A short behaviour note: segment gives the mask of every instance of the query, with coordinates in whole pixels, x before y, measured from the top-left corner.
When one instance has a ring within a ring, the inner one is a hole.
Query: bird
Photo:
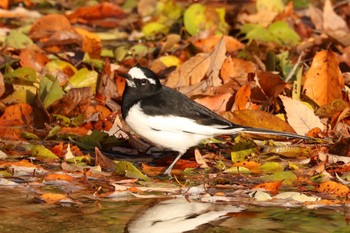
[[[296,138],[309,140],[313,138],[292,133],[282,132],[271,130],[244,126],[233,123],[204,106],[194,101],[185,95],[177,91],[166,86],[162,85],[157,75],[149,68],[137,65],[133,67],[126,73],[121,73],[120,76],[126,79],[126,83],[121,102],[122,117],[130,128],[140,136],[154,145],[159,147],[169,149],[178,152],[177,156],[170,166],[165,170],[164,175],[170,175],[175,164],[188,149],[199,144],[202,140],[221,135],[234,135],[243,132],[255,134],[263,134],[274,135],[289,138]]]

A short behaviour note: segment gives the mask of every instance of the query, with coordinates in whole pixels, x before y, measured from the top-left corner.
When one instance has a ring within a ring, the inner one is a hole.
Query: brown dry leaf
[[[198,99],[195,99],[195,101],[199,103],[216,112],[221,113],[226,111],[227,110],[227,106],[229,102],[229,101],[232,97],[232,94],[230,93],[225,93],[227,94],[223,94],[214,96],[206,97]]]
[[[224,41],[222,37],[221,39],[216,45],[213,51],[209,56],[211,62],[208,70],[206,74],[207,77],[214,87],[220,86],[222,83],[222,81],[219,76],[220,70],[224,61],[225,61],[226,55],[226,46]]]
[[[286,113],[288,121],[288,122],[297,133],[301,135],[304,135],[312,129],[315,128],[319,128],[323,131],[324,127],[320,119],[316,116],[314,112],[304,104],[302,102],[284,96],[280,96],[281,99],[285,108]]]
[[[95,149],[95,165],[101,167],[103,171],[115,171],[116,169],[116,163],[114,163],[114,161],[105,156],[96,146]]]
[[[179,67],[173,72],[171,73],[166,82],[165,85],[172,88],[176,88],[186,86],[190,86],[199,84],[206,76],[209,82],[215,87],[221,85],[222,82],[219,76],[220,69],[225,59],[226,50],[225,45],[222,38],[210,54],[204,53],[200,53],[193,57],[188,60]]]
[[[79,46],[80,49],[82,41],[82,37],[80,34],[79,35],[75,29],[71,28],[71,29],[59,31],[55,33],[51,36],[47,38],[45,38],[45,40],[43,43],[43,47],[53,47],[53,49],[55,49],[59,46],[70,45],[74,44]]]
[[[267,182],[254,186],[253,189],[263,189],[268,192],[272,194],[272,195],[276,195],[278,193],[279,189],[281,186],[283,182],[284,181],[278,181],[274,182]]]
[[[235,110],[243,110],[247,109],[247,105],[251,94],[251,87],[249,83],[243,86],[239,89],[238,90],[235,96],[235,102],[233,108]]]
[[[265,72],[259,71],[258,73],[257,71],[257,76],[258,82],[260,87],[267,97],[276,97],[287,88],[291,88],[292,85],[283,81],[280,77],[279,75],[269,72]]]
[[[41,39],[46,40],[44,39],[50,37],[57,32],[63,31],[71,29],[71,25],[69,21],[65,16],[57,14],[51,14],[42,17],[35,22],[29,32],[29,36],[34,40]]]
[[[49,59],[46,55],[45,52],[35,45],[31,45],[31,46],[21,50],[19,57],[21,66],[24,67],[30,67],[37,71],[38,72],[40,72],[49,61]]]
[[[34,119],[33,120],[35,129],[36,128],[41,129],[45,128],[45,124],[48,123],[50,123],[52,121],[52,117],[51,116],[43,105],[42,101],[40,99],[39,94],[36,94],[35,99],[35,103],[33,107],[33,115]]]
[[[205,161],[200,151],[196,148],[194,152],[195,158],[196,161],[201,168],[207,168],[209,167],[207,163]]]
[[[73,23],[81,23],[104,27],[113,28],[117,27],[120,23],[120,19],[125,17],[125,13],[121,7],[116,4],[107,2],[102,3],[91,6],[82,7],[78,9],[72,13],[67,15],[67,18]]]
[[[150,166],[146,163],[142,163],[142,172],[146,175],[150,177],[154,177],[160,175],[164,171],[164,167],[158,167]]]
[[[199,48],[204,52],[208,52],[212,51],[222,38],[222,36],[218,35],[213,35],[208,38],[204,39],[199,39],[194,42],[194,45]],[[223,36],[224,41],[226,46],[226,49],[228,53],[232,53],[245,47],[245,45],[235,38],[230,36]]]
[[[0,126],[21,126],[30,124],[32,117],[32,107],[28,104],[24,103],[20,103],[20,104],[11,105],[7,107],[6,107],[5,111],[0,118]]]
[[[96,34],[91,32],[89,32],[81,28],[75,28],[75,29],[82,37],[82,50],[90,55],[91,58],[98,58],[100,57],[101,49],[101,41],[100,37]]]
[[[309,10],[310,18],[316,29],[321,30],[323,29],[323,15],[322,11],[311,4],[309,4]]]
[[[323,182],[316,187],[316,190],[320,192],[324,192],[338,197],[346,197],[349,192],[349,188],[343,184],[332,181],[327,181]]]
[[[341,43],[344,46],[349,46],[350,44],[350,36],[349,29],[347,23],[343,18],[336,14],[334,10],[330,0],[326,0],[324,5],[323,14],[323,26],[324,32],[334,39]]]
[[[350,106],[349,105],[349,104],[343,100],[341,99],[336,99],[330,103],[322,106],[316,110],[315,114],[321,117],[331,117],[335,114],[343,111]]]
[[[237,58],[227,57],[222,66],[220,73],[222,79],[224,83],[228,83],[232,80],[236,81],[232,84],[237,86],[235,86],[236,91],[240,86],[247,84],[248,80],[248,74],[251,73],[255,73],[257,69],[256,65],[254,63]]]
[[[287,123],[274,115],[260,110],[239,110],[241,111],[227,112],[223,115],[223,116],[229,120],[236,124],[253,127],[260,128],[269,129],[278,131],[289,132],[295,132],[291,126]]]
[[[338,59],[335,53],[330,50],[324,50],[317,53],[313,59],[312,64],[310,68],[307,72],[305,76],[306,80],[305,79],[304,90],[307,96],[314,100],[317,104],[321,106],[329,103],[336,99],[342,99],[342,89],[344,86],[344,78],[339,68],[339,64]]]
[[[83,88],[74,88],[70,90],[69,91],[64,97],[54,102],[50,107],[51,112],[55,114],[59,114],[70,117],[77,116],[85,112],[90,104],[91,100],[91,94],[90,87],[85,87]]]
[[[171,73],[166,82],[165,85],[171,88],[176,88],[184,86],[188,86],[198,84],[204,77],[209,68],[210,64],[209,54],[200,53],[189,59],[185,62],[173,72]]]

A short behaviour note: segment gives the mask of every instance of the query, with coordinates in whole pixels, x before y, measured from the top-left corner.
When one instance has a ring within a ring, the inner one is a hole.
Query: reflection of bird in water
[[[154,206],[148,209],[141,214],[137,214],[136,217],[129,222],[125,231],[131,233],[180,233],[196,229],[200,225],[225,218],[228,213],[240,212],[242,209],[241,207],[226,205],[220,205],[212,203],[203,203],[192,200],[190,202],[184,198],[177,198],[159,202]]]

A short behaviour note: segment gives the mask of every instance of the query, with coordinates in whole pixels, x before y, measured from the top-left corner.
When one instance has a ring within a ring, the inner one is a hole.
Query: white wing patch
[[[134,67],[130,69],[128,73],[133,79],[140,79],[140,80],[144,79],[148,80],[151,84],[156,84],[156,81],[152,79],[146,77],[143,71],[138,67]]]

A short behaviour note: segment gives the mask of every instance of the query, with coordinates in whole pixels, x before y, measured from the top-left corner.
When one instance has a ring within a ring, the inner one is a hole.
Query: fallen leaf
[[[203,98],[199,98],[195,99],[196,102],[201,104],[202,105],[203,105],[215,112],[220,113],[224,112],[227,110],[227,106],[232,97],[232,95],[231,93],[228,93],[219,95],[205,97]]]
[[[227,83],[231,81],[229,80],[235,80],[232,84],[236,90],[242,86],[247,84],[248,82],[248,74],[251,73],[255,73],[257,69],[257,67],[254,63],[238,58],[233,58],[229,55],[224,62],[220,71],[220,75],[224,83]]]
[[[332,181],[324,181],[316,187],[316,190],[320,192],[328,193],[328,194],[340,197],[346,197],[349,193],[349,188],[343,184]]]
[[[238,90],[235,97],[235,102],[233,108],[233,110],[244,110],[248,108],[248,106],[247,106],[251,93],[251,87],[249,83],[238,89]]]
[[[32,113],[32,108],[29,104],[23,103],[19,104],[18,104],[7,106],[4,113],[1,115],[0,120],[0,126],[18,126],[27,125],[31,123]]]
[[[349,28],[346,21],[341,17],[337,15],[333,8],[332,4],[330,0],[326,0],[324,4],[323,15],[323,26],[324,32],[334,39],[341,43],[344,46],[349,46],[350,44],[350,39]]]
[[[282,182],[283,181],[278,181],[274,182],[267,182],[254,186],[253,189],[263,189],[268,192],[272,194],[272,195],[276,195],[278,193],[280,186],[281,188]]]
[[[324,50],[317,53],[314,57],[310,68],[307,72],[305,76],[306,80],[305,81],[303,90],[305,91],[306,95],[315,101],[319,106],[324,105],[329,103],[336,99],[342,99],[342,89],[344,86],[344,78],[339,68],[339,64],[338,59],[335,53],[330,50]]]
[[[301,135],[304,135],[312,129],[315,128],[319,128],[323,131],[324,127],[321,121],[315,114],[311,109],[301,102],[284,96],[280,96],[281,99],[285,108],[286,113],[288,122],[297,133]]]
[[[107,157],[96,147],[95,148],[95,166],[101,166],[102,170],[107,171],[114,171],[116,168],[116,163],[112,160]]]
[[[258,83],[260,87],[263,91],[267,97],[276,97],[284,91],[284,89],[289,89],[291,88],[291,84],[285,82],[281,79],[279,75],[269,72],[265,72],[259,71],[256,76],[257,76]]]
[[[240,41],[233,37],[229,36],[226,36],[214,35],[204,39],[199,39],[195,41],[194,40],[194,45],[199,48],[204,52],[208,52],[212,51],[217,44],[218,44],[221,39],[222,38],[223,38],[225,43],[226,49],[228,53],[232,53],[245,47]]]
[[[50,106],[49,111],[55,114],[59,114],[70,117],[77,116],[81,114],[86,112],[87,109],[90,104],[91,98],[91,94],[90,87],[85,87],[81,88],[74,88],[70,90],[66,95],[61,98],[57,100],[51,105]]]
[[[222,39],[221,39],[210,54],[204,53],[200,53],[193,57],[189,59],[185,62],[173,72],[171,73],[166,82],[165,85],[172,88],[176,88],[184,86],[190,86],[198,84],[206,77],[208,81],[215,87],[221,85],[222,82],[219,76],[220,69],[225,59],[225,55],[226,51],[225,44]]]
[[[201,153],[198,149],[194,149],[196,150],[194,152],[196,161],[200,166],[202,168],[207,168],[209,167],[207,163],[205,161]]]
[[[270,129],[278,131],[289,132],[294,132],[293,128],[286,122],[282,120],[274,115],[260,110],[241,110],[239,111],[230,112],[226,112],[222,115],[226,118],[236,124],[253,127],[258,128]]]

